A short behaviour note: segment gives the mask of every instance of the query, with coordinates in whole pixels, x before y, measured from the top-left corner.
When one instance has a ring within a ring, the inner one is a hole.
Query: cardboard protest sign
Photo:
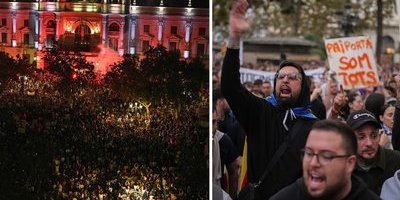
[[[325,47],[328,57],[330,69],[335,72],[336,72],[339,83],[343,85],[344,89],[364,88],[371,86],[376,86],[379,84],[379,80],[377,70],[377,66],[374,55],[371,41],[369,37],[362,36],[358,37],[354,37],[330,39],[325,39]]]

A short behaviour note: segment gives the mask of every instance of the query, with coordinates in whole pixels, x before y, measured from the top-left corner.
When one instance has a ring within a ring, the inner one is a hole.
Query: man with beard
[[[257,97],[243,87],[240,81],[239,47],[241,35],[249,28],[251,23],[245,18],[245,14],[248,4],[246,0],[238,0],[235,3],[230,14],[230,36],[228,46],[224,60],[221,79],[221,89],[234,114],[244,129],[247,136],[247,176],[249,183],[254,183],[256,187],[255,194],[255,199],[267,199],[284,187],[292,183],[301,176],[301,161],[298,155],[299,150],[304,147],[307,136],[312,125],[317,118],[314,116],[309,108],[310,104],[310,91],[306,76],[301,66],[295,63],[286,61],[281,63],[275,75],[274,84],[274,90],[269,98],[266,99]]]
[[[303,161],[303,177],[299,179],[294,183],[283,189],[271,198],[271,200],[284,200],[288,199],[297,200],[315,199],[334,200],[339,200],[344,199],[349,200],[368,199],[370,200],[379,199],[379,197],[367,188],[360,178],[352,176],[352,172],[356,165],[357,159],[356,155],[357,151],[357,141],[351,128],[345,124],[338,121],[330,120],[322,120],[314,124],[306,142],[305,148],[301,150],[301,154]]]
[[[373,113],[363,109],[364,110],[357,111],[350,114],[347,120],[347,124],[354,130],[358,145],[358,157],[357,166],[353,173],[361,178],[368,186],[374,192],[379,195],[384,181],[393,176],[396,170],[400,169],[400,152],[384,148],[379,145],[380,137],[382,133],[378,130],[382,128]]]

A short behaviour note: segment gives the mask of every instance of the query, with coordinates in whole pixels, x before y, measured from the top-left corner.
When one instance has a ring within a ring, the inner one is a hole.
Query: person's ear
[[[348,168],[347,167],[348,173],[353,173],[351,172],[355,169],[357,162],[357,157],[356,155],[352,155],[347,158],[347,162]]]

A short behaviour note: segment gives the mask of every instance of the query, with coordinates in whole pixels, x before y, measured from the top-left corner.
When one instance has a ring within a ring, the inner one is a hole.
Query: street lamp
[[[352,10],[352,4],[348,1],[347,1],[344,6],[344,9],[338,10],[335,13],[336,15],[340,17],[339,23],[344,32],[344,36],[347,37],[349,36],[349,33],[353,32],[353,28],[357,25],[358,18],[359,19],[357,14],[356,12]]]

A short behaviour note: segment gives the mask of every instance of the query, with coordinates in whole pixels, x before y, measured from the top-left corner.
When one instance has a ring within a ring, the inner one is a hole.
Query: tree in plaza
[[[141,76],[145,79],[141,85],[141,93],[145,96],[144,98],[148,99],[152,99],[153,102],[157,104],[164,103],[168,103],[176,100],[182,95],[181,80],[181,72],[184,62],[180,60],[179,52],[168,52],[165,47],[159,45],[156,47],[152,47],[144,53],[144,57],[140,63],[140,70]]]
[[[187,61],[183,67],[183,72],[182,83],[181,83],[185,93],[185,99],[189,101],[198,100],[201,98],[200,93],[202,89],[207,88],[208,88],[208,71],[202,59],[200,58],[194,58],[194,59]]]
[[[12,80],[19,81],[20,77],[25,76],[30,76],[34,70],[34,68],[30,63],[29,65],[29,60],[22,56],[18,55],[17,56],[16,58],[12,58],[9,54],[4,52],[0,52],[0,81],[2,85],[3,85],[10,80]]]
[[[125,54],[122,61],[118,63],[113,64],[110,71],[106,73],[104,79],[105,83],[111,87],[115,91],[123,94],[123,96],[136,98],[137,96],[138,86],[143,80],[139,72],[139,58],[137,55],[133,55]]]
[[[93,64],[88,62],[85,57],[78,52],[74,52],[74,53],[66,51],[61,51],[56,47],[50,49],[44,50],[44,63],[45,65],[44,69],[55,75],[59,78],[59,85],[60,87],[68,90],[73,88],[86,86],[90,83],[95,79],[94,66]]]
[[[250,9],[249,13],[254,16],[252,30],[248,32],[250,36],[260,36],[265,37],[265,35],[271,36],[294,35],[302,35],[313,34],[322,37],[327,36],[329,37],[341,35],[342,30],[338,25],[339,17],[335,14],[337,10],[343,9],[344,5],[347,1],[329,0],[320,1],[312,0],[308,1],[302,0],[284,0],[280,1],[274,0],[259,0],[257,1],[248,1]],[[357,13],[359,18],[355,30],[359,31],[367,29],[374,29],[377,25],[377,13],[378,7],[376,1],[372,0],[363,0],[353,4],[353,10]],[[213,1],[213,24],[214,30],[223,30],[218,27],[226,27],[228,23],[229,12],[232,1],[224,0]],[[392,16],[394,8],[393,1],[389,0],[382,0],[382,13],[383,19],[388,19]],[[226,31],[225,36],[228,36]]]

